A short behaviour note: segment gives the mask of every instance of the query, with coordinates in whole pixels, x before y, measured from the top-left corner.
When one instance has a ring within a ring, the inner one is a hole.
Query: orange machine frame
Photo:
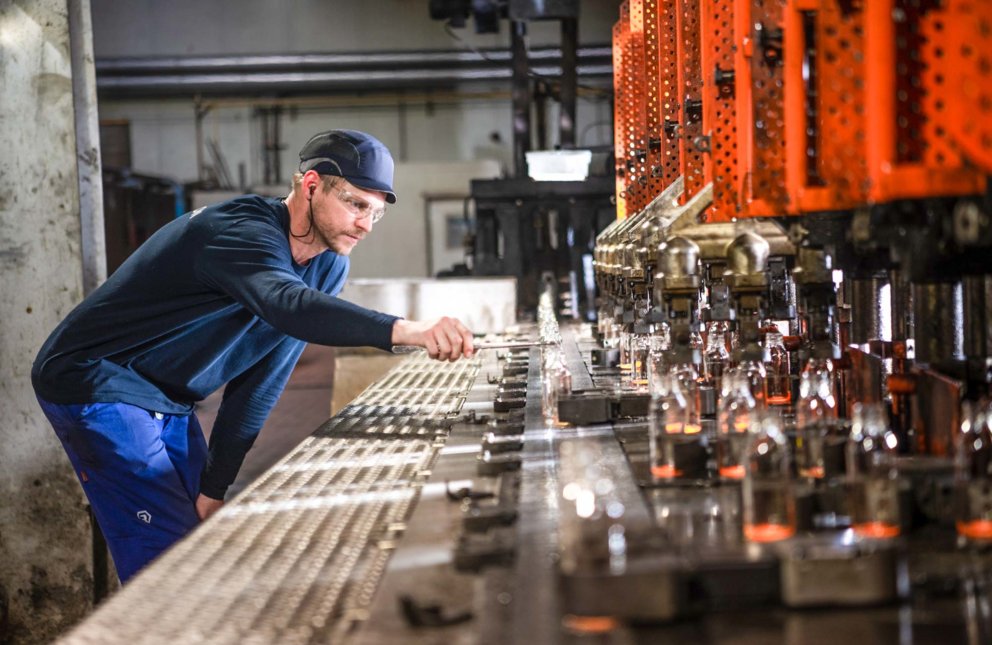
[[[986,190],[992,165],[992,6],[983,0],[627,0],[614,30],[617,184],[620,215],[640,211],[681,173],[685,181],[684,201],[712,181],[715,199],[703,218],[714,221],[846,210],[898,200],[980,194]]]

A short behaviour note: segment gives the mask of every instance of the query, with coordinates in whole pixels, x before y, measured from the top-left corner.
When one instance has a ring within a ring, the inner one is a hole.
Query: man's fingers
[[[463,336],[455,324],[451,324],[445,331],[450,345],[451,351],[448,360],[453,361],[461,357],[465,341]]]
[[[457,319],[443,316],[424,331],[424,345],[430,357],[437,360],[455,361],[464,356],[469,357],[474,353],[473,337],[471,331]]]
[[[460,321],[456,319],[455,321],[457,329],[462,339],[462,352],[464,356],[469,357],[474,353],[474,340],[472,332]]]

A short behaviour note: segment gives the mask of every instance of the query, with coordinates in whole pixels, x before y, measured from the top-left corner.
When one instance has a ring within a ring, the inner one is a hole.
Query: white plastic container
[[[549,150],[526,152],[529,176],[536,181],[582,181],[587,178],[592,155],[590,150]]]

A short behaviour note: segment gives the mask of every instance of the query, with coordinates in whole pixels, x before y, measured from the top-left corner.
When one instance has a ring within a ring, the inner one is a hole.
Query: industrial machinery
[[[221,513],[145,572],[68,637],[73,642],[209,639],[213,642],[569,642],[593,638],[611,642],[992,643],[992,111],[992,5],[968,0],[627,0],[614,30],[617,218],[596,237],[594,258],[597,323],[559,322],[553,283],[540,296],[537,319],[502,337],[540,343],[527,351],[485,352],[468,362],[440,366],[415,356],[369,390]],[[144,599],[167,588],[182,589],[182,604],[150,609]]]
[[[594,316],[595,288],[591,267],[595,234],[611,221],[615,212],[613,182],[609,172],[593,172],[582,180],[534,181],[528,174],[527,152],[548,149],[546,102],[550,96],[558,103],[558,146],[566,151],[576,147],[576,110],[579,91],[603,93],[600,88],[580,86],[579,76],[597,72],[597,67],[579,57],[578,36],[579,0],[498,2],[494,0],[468,1],[434,0],[431,4],[431,18],[448,20],[449,26],[463,27],[469,15],[473,16],[478,33],[498,33],[501,19],[508,19],[510,36],[512,87],[513,167],[508,176],[497,179],[476,179],[471,182],[470,196],[475,205],[474,229],[466,248],[471,275],[517,277],[519,311],[529,318],[534,316],[543,284],[550,280],[573,319],[591,320]],[[560,26],[561,68],[549,68],[527,50],[528,26],[535,21],[556,21]],[[585,49],[589,52],[610,51],[607,47]]]

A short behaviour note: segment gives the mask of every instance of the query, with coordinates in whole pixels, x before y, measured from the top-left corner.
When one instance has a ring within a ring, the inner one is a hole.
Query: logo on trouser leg
[[[139,519],[147,524],[150,524],[152,517],[148,511],[144,510],[139,510],[136,515]]]

